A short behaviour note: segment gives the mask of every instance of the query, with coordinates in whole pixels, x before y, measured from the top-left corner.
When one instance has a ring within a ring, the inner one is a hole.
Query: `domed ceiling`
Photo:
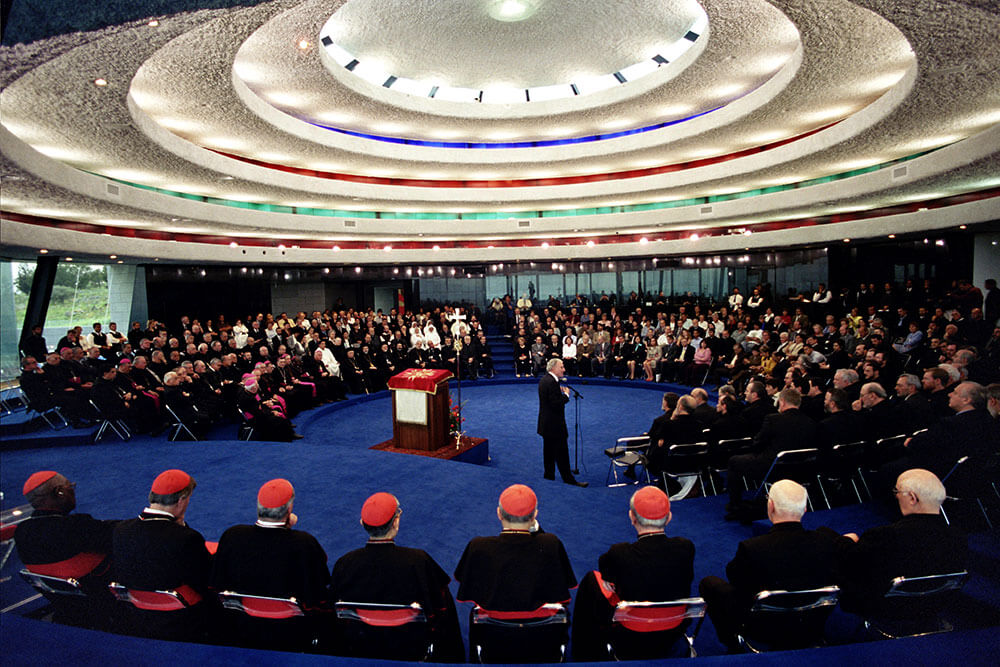
[[[280,0],[178,11],[3,47],[0,209],[5,257],[34,256],[41,249],[97,258],[113,253],[130,261],[333,263],[465,262],[659,256],[829,242],[987,222],[1000,217],[1000,15],[985,1],[848,0],[615,0]]]

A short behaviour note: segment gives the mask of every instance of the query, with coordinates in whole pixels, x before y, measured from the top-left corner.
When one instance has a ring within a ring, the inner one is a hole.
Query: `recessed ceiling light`
[[[97,86],[101,87],[106,86],[108,85],[108,81],[106,79],[102,78],[98,78],[94,80],[94,84]]]
[[[40,249],[39,252],[41,254],[46,254],[49,252],[48,250],[43,248],[44,249]]]
[[[491,4],[488,11],[491,17],[499,21],[512,22],[524,20],[534,14],[537,8],[535,0],[494,0]]]
[[[111,260],[117,259],[117,255],[113,254],[111,255],[109,255],[109,259],[113,259]]]
[[[298,48],[302,50],[307,50],[311,45],[310,41],[309,40],[302,38],[304,39],[299,40],[298,44]]]
[[[65,261],[72,262],[73,260],[73,258],[71,257],[64,257]]]
[[[160,24],[159,20],[153,19],[147,23],[147,26],[152,27],[158,27]]]

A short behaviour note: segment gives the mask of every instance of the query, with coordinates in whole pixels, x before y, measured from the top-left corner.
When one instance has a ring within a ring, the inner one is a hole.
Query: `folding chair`
[[[239,416],[241,421],[238,431],[238,439],[242,441],[248,441],[252,440],[254,430],[253,421],[253,417],[250,413],[239,412]]]
[[[610,641],[607,648],[611,659],[618,660],[653,659],[671,657],[676,642],[683,637],[686,642],[687,657],[697,657],[694,641],[701,626],[700,620],[692,635],[687,635],[685,622],[695,618],[704,619],[706,604],[701,597],[656,602],[636,601],[622,601],[617,604],[613,615]]]
[[[707,470],[709,455],[709,445],[706,441],[696,443],[671,445],[668,449],[664,465],[668,469],[663,472],[663,477],[665,488],[669,477],[681,484],[682,488],[680,492],[671,496],[671,501],[682,499],[688,495],[694,486],[695,482],[700,482],[703,495],[707,495],[707,486],[704,479],[704,474]]]
[[[859,503],[863,502],[857,481],[859,481],[869,499],[872,498],[863,474],[862,469],[865,458],[867,443],[863,441],[833,445],[830,455],[830,464],[823,477],[829,481],[849,482]]]
[[[202,598],[196,591],[185,585],[175,589],[147,591],[130,589],[116,582],[109,583],[109,589],[117,600],[130,604],[139,610],[154,611],[177,611],[189,608],[200,602]]]
[[[469,638],[470,656],[480,663],[495,662],[519,663],[528,662],[564,662],[568,636],[569,614],[565,604],[549,603],[530,611],[498,611],[486,610],[477,605],[470,612]]]
[[[0,393],[0,408],[4,414],[11,414],[16,411],[23,408],[27,409],[27,404],[24,395],[19,386],[15,386],[9,390],[6,396]]]
[[[53,405],[44,409],[40,409],[33,406],[27,397],[22,391],[22,396],[28,413],[33,411],[41,417],[52,430],[60,430],[69,426],[69,422],[62,413],[58,405]],[[54,416],[59,421],[53,421]]]
[[[259,596],[228,591],[224,591],[217,594],[222,606],[226,609],[235,610],[256,618],[273,619],[285,619],[303,616],[305,612],[300,603],[294,597],[286,598]]]
[[[752,605],[737,634],[737,639],[741,647],[753,653],[761,653],[766,651],[816,647],[825,645],[824,633],[826,620],[838,602],[840,589],[837,585],[820,588],[794,591],[762,591],[757,594]]]
[[[339,601],[334,607],[337,620],[338,650],[350,656],[372,659],[422,661],[431,659],[434,650],[428,617],[419,603],[415,602],[408,605]]]
[[[197,441],[198,439],[191,430],[184,423],[170,406],[164,402],[165,409],[171,422],[171,431],[168,437],[168,441],[175,441],[181,432],[185,432],[193,440]]]
[[[713,493],[717,493],[714,479],[717,474],[722,481],[722,473],[727,471],[729,458],[735,455],[749,453],[752,447],[753,437],[743,437],[745,438],[724,439],[714,444],[710,444],[709,451],[709,459],[707,468],[709,479],[713,489]],[[743,480],[744,488],[748,490],[748,484]],[[725,480],[727,484],[731,480]]]
[[[311,650],[319,644],[319,627],[312,618],[306,618],[306,610],[295,597],[284,598],[254,595],[230,591],[217,592],[217,597],[223,608],[219,621],[219,629],[229,643],[240,646],[272,650],[303,651]]]
[[[878,614],[864,620],[865,629],[883,638],[892,639],[949,632],[954,628],[940,613],[957,591],[961,590],[968,578],[968,571],[915,577],[896,577],[882,599],[882,608]]]
[[[82,588],[79,580],[73,577],[62,577],[37,573],[23,568],[19,573],[23,580],[30,585],[37,591],[46,597],[53,596],[86,597],[86,593]]]
[[[651,484],[652,480],[648,471],[646,454],[649,444],[649,436],[633,436],[618,438],[614,447],[605,449],[605,455],[609,457],[610,461],[609,469],[606,478],[606,487],[619,487],[631,484],[638,484],[639,480],[628,482],[619,481],[618,469],[633,469],[637,466],[641,466],[646,479],[646,483]],[[611,483],[612,474],[615,482]]]
[[[967,471],[968,467],[969,455],[959,458],[941,481],[948,488],[947,482],[955,474],[966,473],[958,484],[953,483],[952,486],[959,489],[954,496],[950,495],[946,497],[946,501],[959,502],[970,498],[975,501],[989,529],[993,530],[993,525],[979,496],[978,492],[971,487],[973,483]],[[951,524],[943,504],[941,510],[942,515],[947,523]]]
[[[791,479],[809,488],[814,481],[819,488],[827,509],[831,509],[819,472],[819,450],[815,448],[805,448],[807,449],[789,450],[779,452],[765,476],[763,481],[754,496],[755,499],[768,489],[773,480],[784,479]],[[807,498],[811,510],[812,508],[812,498]]]
[[[90,404],[97,414],[100,421],[99,427],[93,438],[95,444],[99,441],[109,429],[119,436],[121,440],[126,442],[131,439],[132,434],[123,420],[109,418],[97,405],[93,400],[89,400]]]

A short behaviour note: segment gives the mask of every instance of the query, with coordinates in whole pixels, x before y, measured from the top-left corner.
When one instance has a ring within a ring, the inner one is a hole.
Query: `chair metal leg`
[[[989,530],[993,530],[993,525],[989,517],[981,500],[977,496],[976,501],[987,523]]]
[[[822,482],[821,476],[817,473],[816,478],[822,496],[827,509],[832,509],[831,505]]]

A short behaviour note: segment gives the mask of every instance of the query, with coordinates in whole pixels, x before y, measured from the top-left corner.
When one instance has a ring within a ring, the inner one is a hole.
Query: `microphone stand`
[[[582,394],[572,386],[567,385],[567,388],[572,392],[574,399],[575,424],[574,429],[574,466],[572,470],[573,474],[579,474],[579,444],[582,439],[580,421],[580,405],[579,401],[583,398]]]

